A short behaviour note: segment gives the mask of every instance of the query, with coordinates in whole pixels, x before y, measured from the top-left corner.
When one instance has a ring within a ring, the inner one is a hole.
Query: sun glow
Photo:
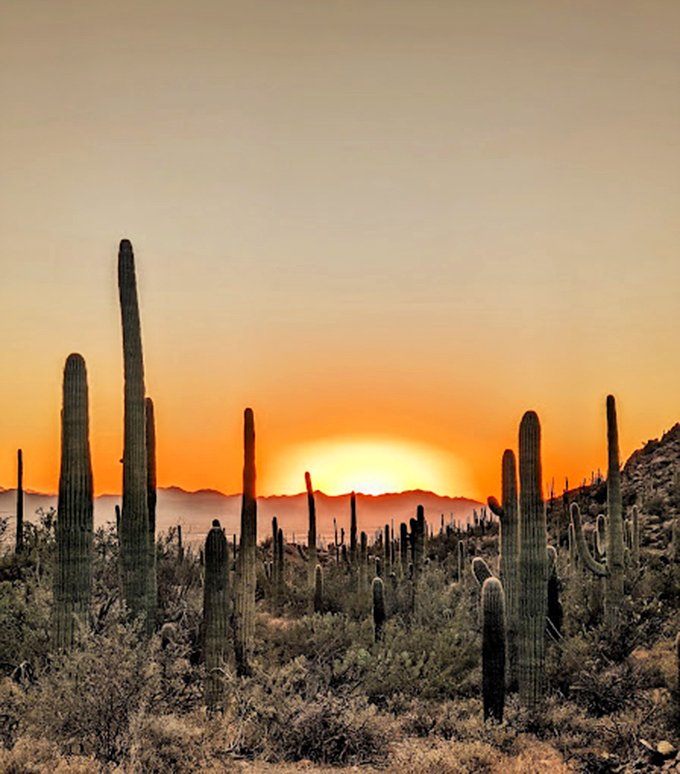
[[[359,438],[351,437],[320,440],[288,448],[279,458],[272,460],[267,489],[278,492],[295,493],[304,489],[304,471],[310,471],[314,488],[332,496],[353,491],[374,495],[416,489],[430,490],[441,494],[463,494],[472,488],[468,466],[449,452],[425,444],[393,438]]]

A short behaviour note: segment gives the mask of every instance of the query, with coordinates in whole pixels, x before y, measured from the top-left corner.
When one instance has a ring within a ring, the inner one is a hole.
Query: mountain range
[[[427,522],[438,532],[443,514],[445,523],[450,523],[451,519],[465,523],[472,518],[473,510],[481,507],[482,503],[468,498],[441,496],[428,491],[412,490],[407,492],[376,495],[356,494],[358,530],[367,532],[370,539],[374,532],[393,521],[398,530],[399,523],[415,517],[417,505],[423,505]],[[239,534],[240,528],[241,494],[226,495],[214,490],[201,490],[189,492],[177,487],[159,488],[157,495],[157,533],[181,523],[185,541],[203,541],[213,519],[218,518],[228,535]],[[306,493],[291,495],[281,495],[258,498],[258,539],[263,540],[271,531],[271,520],[275,515],[289,542],[295,536],[298,541],[306,542],[308,513]],[[317,490],[315,497],[317,516],[317,533],[321,541],[332,541],[334,529],[333,518],[337,520],[338,534],[343,526],[349,541],[350,511],[350,494],[331,496]],[[37,521],[36,511],[41,508],[46,511],[57,506],[57,495],[24,491],[24,512],[26,521]],[[100,526],[115,521],[115,506],[121,502],[121,496],[105,494],[95,498],[94,509],[95,526]],[[16,507],[16,489],[0,489],[0,517],[10,518],[8,534],[12,534]]]

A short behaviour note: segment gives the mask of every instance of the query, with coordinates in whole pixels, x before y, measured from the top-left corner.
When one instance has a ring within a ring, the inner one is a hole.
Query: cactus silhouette
[[[618,435],[615,400],[612,395],[608,395],[606,400],[607,418],[608,469],[607,486],[608,533],[606,559],[602,563],[595,560],[587,548],[583,534],[580,511],[576,503],[572,503],[571,514],[577,548],[582,564],[597,576],[606,578],[605,607],[610,622],[617,622],[624,595],[624,541]]]
[[[86,363],[79,354],[71,354],[66,361],[63,379],[63,398],[61,444],[61,462],[56,533],[57,553],[54,580],[54,644],[57,649],[71,649],[76,639],[78,620],[86,623],[91,594],[93,527],[93,482],[89,438],[88,393]]]
[[[308,573],[308,586],[314,589],[315,575],[315,570],[317,559],[316,542],[317,538],[316,531],[316,511],[314,495],[311,479],[309,472],[305,472],[305,480],[308,503],[308,563],[307,567]]]
[[[353,571],[356,571],[358,558],[357,529],[356,496],[354,491],[352,492],[350,498],[351,517],[350,534],[350,561]]]
[[[203,611],[205,636],[205,665],[206,669],[205,688],[206,706],[212,711],[220,708],[223,691],[223,683],[219,671],[222,667],[227,654],[228,640],[229,590],[228,555],[227,539],[218,519],[214,521],[206,538],[204,555],[205,559],[205,573]]]
[[[145,400],[146,416],[147,478],[148,526],[148,599],[147,606],[149,620],[155,625],[158,600],[156,569],[156,539],[155,534],[157,494],[156,444],[154,404],[149,396]]]
[[[16,525],[15,548],[15,553],[20,553],[23,549],[24,543],[23,539],[24,527],[24,509],[23,486],[23,458],[22,449],[17,449],[17,482],[16,505]]]
[[[500,579],[504,588],[506,619],[506,648],[508,663],[508,686],[510,690],[516,690],[518,678],[517,674],[519,573],[519,521],[516,461],[514,452],[508,449],[503,452],[502,463],[502,505],[493,496],[488,499],[489,508],[499,518],[500,530]]]
[[[134,260],[132,246],[128,240],[122,240],[120,244],[118,266],[119,292],[122,322],[124,365],[124,439],[123,462],[123,492],[120,525],[120,554],[124,600],[133,616],[146,616],[147,633],[152,630],[153,624],[148,606],[149,594],[149,552],[148,545],[149,525],[147,479],[146,418],[143,356]]]
[[[372,588],[373,608],[374,630],[374,641],[377,643],[384,641],[384,627],[386,619],[386,615],[384,597],[384,585],[381,578],[377,577],[373,579]]]
[[[285,562],[284,539],[283,529],[279,527],[277,538],[277,548],[278,560],[276,572],[277,599],[281,600],[284,591],[285,579]]]
[[[505,699],[505,674],[506,652],[505,607],[504,591],[501,582],[492,576],[484,581],[481,593],[482,623],[482,674],[484,721],[490,718],[502,723]]]
[[[238,674],[246,675],[250,674],[250,663],[254,632],[256,577],[256,547],[257,525],[256,502],[255,440],[254,417],[252,409],[246,408],[244,414],[244,448],[243,493],[241,516],[241,531],[240,544],[237,562],[235,624],[234,647]]]
[[[545,671],[548,564],[546,517],[541,489],[542,473],[541,466],[540,425],[536,412],[528,411],[522,418],[519,434],[520,525],[518,626],[518,669],[520,705],[532,713],[536,711],[544,699],[546,678]]]

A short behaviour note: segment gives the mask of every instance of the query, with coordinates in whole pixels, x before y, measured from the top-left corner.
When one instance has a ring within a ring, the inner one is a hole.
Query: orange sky
[[[136,252],[148,393],[156,400],[160,485],[239,491],[243,408],[255,410],[261,494],[303,491],[305,468],[325,489],[416,487],[481,498],[498,491],[502,450],[516,444],[520,416],[532,407],[544,425],[544,480],[578,481],[606,463],[604,401],[609,391],[617,396],[623,457],[680,420],[680,5],[674,0],[533,0],[445,3],[438,0],[287,0],[92,3],[73,0],[52,4],[30,0],[0,6],[0,407],[0,486],[14,486],[16,448],[24,448],[26,487],[57,490],[61,374],[69,352],[83,353],[89,372],[96,490],[119,491],[122,436],[122,359],[116,279],[117,241],[130,237]]]

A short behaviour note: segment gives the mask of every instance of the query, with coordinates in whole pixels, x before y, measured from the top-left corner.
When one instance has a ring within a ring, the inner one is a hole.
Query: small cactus
[[[314,605],[314,613],[324,613],[323,583],[323,575],[321,566],[318,563],[315,568],[315,582]]]
[[[502,503],[500,504],[493,498],[489,498],[488,503],[490,510],[499,518],[500,542],[500,579],[503,585],[505,597],[508,670],[508,686],[510,690],[516,690],[518,677],[517,672],[518,646],[517,642],[518,630],[519,568],[519,512],[516,461],[514,452],[508,449],[503,452],[502,463]]]
[[[219,672],[226,658],[228,643],[229,592],[228,557],[227,540],[218,520],[214,520],[206,539],[204,556],[205,560],[205,573],[203,609],[205,638],[205,659],[206,671],[205,692],[206,704],[209,710],[213,711],[221,707],[223,683]]]
[[[492,573],[485,561],[480,557],[475,557],[472,561],[471,565],[472,573],[480,589],[488,578],[493,577]]]
[[[558,639],[562,636],[563,608],[559,598],[559,581],[557,573],[557,554],[556,549],[552,546],[548,546],[549,567],[550,567],[547,592],[548,594],[548,606],[547,610],[548,632],[553,639]]]
[[[373,580],[372,586],[373,608],[374,630],[374,641],[377,643],[384,641],[384,629],[386,618],[384,595],[384,585],[381,578],[377,577]]]
[[[505,693],[506,634],[505,627],[505,599],[501,582],[492,576],[484,581],[481,595],[482,617],[482,673],[484,720],[492,719],[502,723],[504,711]]]

